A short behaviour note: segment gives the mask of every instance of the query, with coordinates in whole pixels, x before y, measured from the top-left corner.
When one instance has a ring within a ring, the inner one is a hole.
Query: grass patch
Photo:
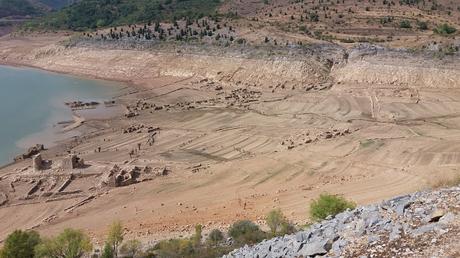
[[[455,33],[457,30],[456,28],[449,25],[445,23],[438,26],[438,27],[434,29],[434,32],[438,34],[443,36],[447,36]]]
[[[366,148],[374,144],[375,142],[374,140],[370,139],[365,139],[367,140],[360,141],[360,147],[362,148]]]

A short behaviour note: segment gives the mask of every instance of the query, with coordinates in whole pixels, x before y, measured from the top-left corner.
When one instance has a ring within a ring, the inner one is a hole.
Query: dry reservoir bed
[[[261,220],[268,211],[278,206],[291,219],[299,224],[306,222],[309,201],[323,192],[342,194],[362,205],[430,186],[439,180],[458,174],[457,168],[460,162],[460,96],[458,67],[446,65],[443,74],[437,75],[435,65],[423,65],[422,70],[407,71],[408,63],[390,66],[386,57],[375,56],[353,58],[331,67],[330,75],[328,69],[308,69],[309,61],[295,65],[305,70],[305,75],[289,79],[289,62],[283,63],[280,74],[287,74],[286,82],[270,85],[269,75],[250,76],[247,82],[239,80],[238,71],[249,74],[246,66],[251,60],[239,63],[236,71],[219,64],[205,77],[197,72],[199,64],[194,62],[191,74],[184,73],[185,65],[180,66],[183,76],[172,76],[161,69],[155,76],[149,73],[135,80],[144,88],[134,88],[118,100],[126,109],[125,116],[109,120],[89,120],[77,129],[85,132],[82,137],[65,142],[58,147],[42,153],[43,160],[34,168],[30,158],[0,170],[1,236],[5,236],[16,228],[34,228],[46,234],[53,234],[67,227],[84,228],[99,242],[111,220],[122,219],[130,235],[146,240],[151,240],[188,234],[196,223],[202,223],[208,229],[225,226],[238,219]],[[101,65],[81,58],[84,51],[72,50],[77,56],[69,56],[66,52],[34,57],[26,62],[43,68],[78,74],[87,74],[88,70],[82,71],[79,67]],[[437,85],[436,75],[450,78],[450,84]],[[393,74],[394,81],[382,80],[384,73]],[[71,57],[74,65],[58,66]],[[267,70],[276,69],[276,63],[265,63]],[[424,74],[425,78],[406,76],[418,72]],[[2,59],[11,61],[11,55],[5,54]],[[427,72],[433,74],[433,81],[428,80]],[[121,74],[114,68],[109,73]],[[148,55],[139,51],[130,54]],[[27,51],[22,59],[30,57]],[[69,157],[67,150],[76,155]],[[329,87],[322,87],[327,80]],[[98,50],[106,57],[104,50]]]

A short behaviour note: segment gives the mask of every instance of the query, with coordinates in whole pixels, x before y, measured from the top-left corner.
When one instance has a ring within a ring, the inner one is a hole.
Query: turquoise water
[[[28,144],[42,143],[50,146],[49,132],[55,128],[58,122],[72,120],[72,114],[69,108],[63,102],[76,100],[87,101],[101,101],[109,99],[116,95],[123,86],[116,83],[97,80],[89,80],[32,69],[0,66],[0,166],[12,160],[17,154],[21,153]]]

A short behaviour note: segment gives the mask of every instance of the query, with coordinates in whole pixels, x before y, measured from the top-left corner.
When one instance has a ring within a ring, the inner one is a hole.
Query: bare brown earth
[[[309,0],[301,1],[277,0],[258,1],[250,0],[225,1],[220,11],[224,13],[230,12],[238,14],[241,18],[228,22],[237,28],[237,34],[251,43],[273,44],[275,40],[280,45],[310,42],[322,39],[345,45],[355,44],[359,42],[374,42],[391,47],[418,48],[430,48],[434,45],[439,47],[443,46],[458,45],[453,37],[448,38],[435,34],[432,30],[442,23],[446,23],[458,28],[460,19],[460,7],[458,2],[449,0],[429,1],[421,1],[417,4],[404,4],[412,1],[362,1],[356,0],[322,1]],[[400,28],[401,21],[409,22],[411,28]],[[427,29],[420,29],[419,22],[426,23]],[[268,42],[263,42],[267,36]]]
[[[437,180],[457,174],[460,161],[460,69],[458,57],[451,57],[441,60],[384,50],[350,50],[348,58],[343,59],[342,49],[337,50],[337,58],[327,60],[317,53],[301,55],[260,57],[241,54],[196,54],[185,51],[139,51],[78,47],[66,48],[56,43],[62,36],[12,37],[0,38],[0,63],[31,66],[64,73],[130,82],[132,87],[116,100],[132,115],[109,120],[88,120],[76,129],[85,133],[81,137],[64,143],[44,153],[44,157],[53,161],[52,167],[35,173],[31,168],[31,159],[0,169],[0,194],[5,200],[0,208],[0,235],[2,239],[15,228],[34,228],[45,234],[53,234],[67,227],[83,228],[100,243],[109,224],[116,219],[122,220],[130,236],[152,241],[167,237],[189,234],[195,224],[200,223],[207,229],[226,226],[236,220],[245,218],[258,221],[271,209],[278,207],[291,219],[300,225],[307,221],[309,201],[323,192],[342,194],[360,204],[372,203],[397,195],[428,187]],[[166,168],[167,174],[146,174],[147,181],[120,187],[113,187],[102,182],[115,164],[124,167]],[[68,149],[85,159],[87,166],[72,170],[62,169],[60,163]],[[161,128],[154,136],[148,128]],[[70,176],[70,184],[59,189]],[[40,178],[39,187],[29,193]],[[135,132],[122,133],[130,129]]]

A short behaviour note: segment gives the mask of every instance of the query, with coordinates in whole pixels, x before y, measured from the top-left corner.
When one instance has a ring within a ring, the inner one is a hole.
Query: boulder
[[[326,254],[332,247],[332,241],[328,239],[319,239],[317,240],[306,244],[299,250],[298,254],[303,256],[306,257],[311,256],[322,255]]]
[[[428,222],[437,222],[444,216],[445,212],[445,211],[438,209],[437,209],[432,213],[431,214]]]

